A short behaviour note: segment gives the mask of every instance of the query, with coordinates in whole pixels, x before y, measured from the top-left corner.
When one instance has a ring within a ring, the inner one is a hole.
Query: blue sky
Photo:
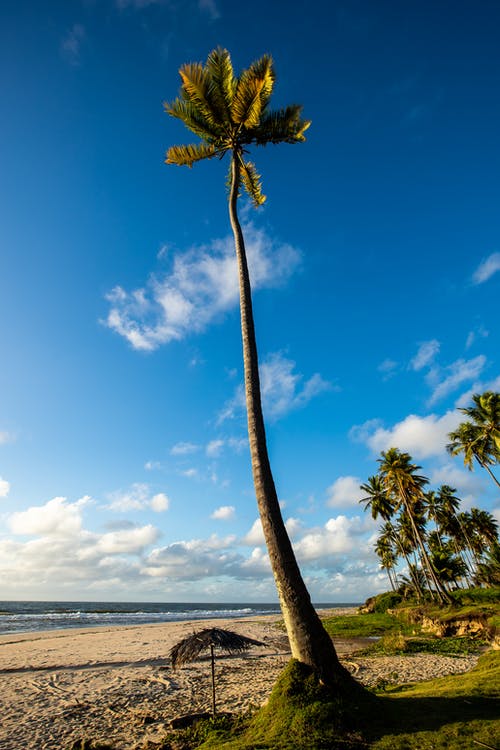
[[[262,148],[254,156],[269,200],[259,212],[241,203],[254,284],[254,299],[270,453],[285,518],[314,600],[355,602],[388,587],[371,549],[377,526],[360,511],[358,484],[376,471],[378,453],[394,444],[410,452],[434,487],[445,482],[457,488],[465,508],[475,505],[500,515],[499,498],[487,475],[469,472],[445,453],[446,435],[461,419],[455,407],[469,403],[471,393],[500,388],[498,309],[500,275],[499,176],[500,85],[499,10],[497,2],[283,2],[242,4],[218,0],[74,0],[46,3],[6,1],[0,12],[1,140],[0,231],[0,598],[198,601],[272,601],[275,597],[253,495],[241,394],[242,364],[236,289],[225,189],[226,164],[210,162],[185,170],[162,163],[168,146],[193,140],[189,132],[163,112],[162,103],[177,96],[181,63],[201,60],[218,44],[230,50],[237,71],[268,51],[276,64],[275,107],[299,101],[312,122],[305,145]]]

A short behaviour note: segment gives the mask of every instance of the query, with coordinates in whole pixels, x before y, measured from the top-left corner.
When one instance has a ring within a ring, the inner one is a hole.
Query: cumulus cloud
[[[416,356],[410,361],[409,367],[413,370],[418,371],[431,364],[440,349],[440,343],[435,339],[420,343]]]
[[[78,534],[82,527],[82,510],[91,500],[88,495],[71,504],[65,497],[56,497],[41,506],[33,506],[24,511],[12,513],[7,520],[8,526],[14,535],[71,536]]]
[[[197,247],[174,256],[171,269],[165,273],[152,275],[145,287],[128,292],[118,285],[106,296],[111,306],[106,322],[107,326],[121,335],[137,350],[151,351],[174,340],[179,340],[193,333],[202,331],[215,319],[237,305],[239,297],[236,262],[232,237],[228,237],[223,240],[214,240],[210,246]],[[249,222],[245,227],[249,266],[254,290],[266,287],[275,287],[284,283],[299,265],[300,253],[290,245],[277,242]]]
[[[10,489],[10,483],[6,480],[1,477],[0,478],[0,498],[5,498],[8,496]]]
[[[266,416],[271,419],[279,419],[294,410],[301,408],[317,395],[333,388],[332,384],[324,380],[320,374],[316,373],[304,382],[304,375],[295,371],[296,363],[292,360],[287,358],[280,352],[270,354],[261,362],[259,370],[260,374],[263,408]],[[245,396],[243,387],[241,384],[236,390],[235,395],[226,404],[219,417],[218,423],[234,417],[245,410]]]
[[[247,533],[243,538],[243,543],[249,546],[260,546],[265,544],[264,534],[263,533],[262,524],[260,518],[257,518],[252,525],[251,529]]]
[[[327,506],[332,507],[349,507],[357,506],[362,495],[360,488],[361,481],[358,477],[350,476],[344,476],[338,478],[333,484],[328,487],[327,492]]]
[[[81,48],[86,36],[85,29],[83,25],[76,23],[68,32],[61,43],[61,52],[63,56],[69,64],[76,67],[80,65],[81,61]]]
[[[152,496],[149,485],[144,483],[135,483],[128,489],[124,491],[117,491],[110,494],[110,503],[106,506],[108,510],[125,513],[124,512],[144,510],[149,508],[155,512],[161,512],[168,510],[170,501],[168,497],[163,493],[156,494]]]
[[[170,501],[168,497],[163,493],[158,493],[153,496],[150,501],[150,506],[153,511],[158,513],[163,512],[169,509]]]
[[[482,284],[488,280],[496,273],[500,270],[500,253],[498,252],[493,253],[485,259],[483,259],[472,275],[472,280],[475,285]]]
[[[302,536],[294,545],[298,557],[301,561],[321,563],[323,566],[328,564],[328,559],[335,555],[348,555],[355,552],[357,557],[372,556],[372,551],[365,545],[360,545],[360,537],[366,533],[367,527],[365,520],[358,516],[349,518],[344,515],[340,515],[334,518],[329,519],[323,527],[311,530]]]
[[[235,510],[234,506],[221,506],[212,512],[210,517],[215,520],[225,520],[223,521],[232,520],[235,516]]]
[[[457,427],[461,420],[461,415],[455,411],[448,411],[442,417],[433,414],[423,417],[416,415],[410,415],[400,422],[395,424],[392,428],[383,428],[379,420],[371,420],[363,425],[353,427],[350,432],[351,437],[356,440],[365,443],[375,455],[392,447],[397,447],[409,453],[415,458],[419,459],[442,455],[445,451],[446,445],[449,441],[448,434]]]

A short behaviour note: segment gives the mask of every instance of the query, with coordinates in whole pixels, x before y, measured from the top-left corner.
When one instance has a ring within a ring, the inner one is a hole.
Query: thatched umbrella
[[[208,628],[193,633],[172,647],[170,651],[171,662],[174,669],[184,664],[195,660],[201,652],[210,649],[212,678],[212,712],[214,717],[216,713],[215,692],[215,665],[214,652],[216,648],[221,650],[231,655],[240,654],[254,646],[264,645],[262,642],[246,637],[234,632],[217,628]]]

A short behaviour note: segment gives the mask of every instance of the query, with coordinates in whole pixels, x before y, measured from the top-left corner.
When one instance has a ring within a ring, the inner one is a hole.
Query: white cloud
[[[61,43],[61,52],[63,56],[69,64],[76,67],[80,65],[81,59],[81,48],[86,36],[85,29],[83,25],[77,23],[70,29]]]
[[[141,553],[145,548],[158,540],[160,533],[158,529],[151,525],[127,530],[116,531],[107,533],[99,537],[96,543],[95,548],[100,555],[104,554],[108,555],[127,554],[127,555]]]
[[[162,512],[168,509],[169,505],[169,498],[163,493],[156,494],[151,497],[150,485],[143,483],[134,483],[127,491],[117,491],[110,494],[110,503],[106,506],[108,510],[124,513],[132,511],[144,510],[149,508],[156,512]]]
[[[500,270],[500,252],[495,252],[482,261],[474,272],[472,278],[473,283],[477,285],[485,282],[491,278],[496,273]]]
[[[398,362],[390,359],[386,359],[378,365],[377,370],[383,375],[383,379],[387,380],[394,376],[397,370],[398,366]]]
[[[235,516],[235,510],[234,506],[221,506],[212,512],[210,518],[217,520],[225,520],[223,521],[232,520]]]
[[[466,343],[466,349],[469,349],[475,342],[479,338],[487,338],[489,335],[489,331],[482,326],[480,326],[475,329],[470,331],[467,336]]]
[[[243,537],[242,542],[249,546],[260,546],[265,544],[264,534],[263,533],[262,524],[260,518],[257,518],[252,525],[252,526],[248,533]]]
[[[198,471],[196,468],[192,467],[185,470],[180,471],[181,476],[183,476],[187,478],[194,478],[198,476]]]
[[[7,431],[1,431],[0,429],[0,445],[9,443],[10,442],[14,440],[14,436],[10,433]]]
[[[338,478],[327,490],[327,506],[332,507],[348,507],[357,506],[362,494],[360,487],[361,483],[359,477],[349,476],[344,476]]]
[[[214,439],[207,444],[206,449],[206,455],[213,458],[219,456],[222,450],[225,441],[221,439]]]
[[[170,499],[163,493],[158,493],[152,497],[150,502],[150,506],[153,511],[158,513],[163,512],[169,509]]]
[[[439,351],[440,347],[440,343],[435,339],[420,343],[416,356],[410,361],[409,367],[413,370],[418,371],[429,365],[432,362]]]
[[[8,496],[10,489],[10,483],[6,480],[1,477],[0,478],[0,498],[4,498]]]
[[[239,297],[236,263],[232,237],[228,237],[223,240],[214,240],[210,246],[201,246],[175,256],[170,272],[151,276],[146,287],[127,292],[118,285],[106,296],[111,305],[106,325],[127,339],[134,349],[152,351],[162,345],[203,330],[217,317],[237,305]],[[247,223],[245,230],[248,258],[253,288],[275,287],[285,282],[298,266],[300,258],[299,252],[289,244],[279,244],[251,223]]]
[[[359,516],[348,518],[342,514],[334,518],[329,519],[323,527],[311,530],[299,540],[294,545],[298,558],[302,561],[313,561],[320,562],[324,565],[327,564],[327,559],[335,555],[347,555],[355,553],[357,557],[372,556],[372,551],[365,545],[360,546],[360,536],[366,533],[367,527],[364,520]]]
[[[432,405],[455,390],[465,382],[477,379],[483,370],[486,363],[486,356],[480,355],[470,360],[459,359],[444,368],[432,369],[428,374],[426,378],[427,382],[433,387],[433,392],[427,404]]]
[[[423,417],[416,415],[410,415],[389,429],[383,428],[378,420],[371,420],[363,425],[353,427],[350,433],[353,438],[365,442],[374,454],[396,447],[411,454],[415,458],[420,459],[443,454],[449,441],[448,434],[457,427],[461,420],[461,415],[455,411],[448,411],[442,417],[433,414]]]
[[[195,453],[199,450],[199,446],[190,442],[179,442],[172,447],[170,451],[171,455],[187,455]]]
[[[73,503],[68,502],[65,497],[56,497],[41,506],[33,506],[24,511],[12,513],[7,520],[8,526],[14,535],[73,536],[79,534],[82,528],[82,508],[90,502],[90,498],[86,496]]]
[[[439,486],[445,484],[457,489],[458,492],[466,493],[472,495],[480,496],[483,491],[484,483],[481,476],[468,470],[461,469],[457,463],[448,462],[432,470],[430,477],[430,482],[432,486]]]
[[[317,373],[303,383],[303,374],[295,372],[296,363],[292,360],[285,358],[280,351],[269,355],[261,362],[259,370],[264,414],[271,419],[277,419],[296,409],[303,407],[313,398],[321,393],[332,389],[332,385],[326,381]],[[241,384],[237,389],[234,396],[225,406],[218,419],[218,423],[235,416],[245,409],[245,396],[243,387]]]

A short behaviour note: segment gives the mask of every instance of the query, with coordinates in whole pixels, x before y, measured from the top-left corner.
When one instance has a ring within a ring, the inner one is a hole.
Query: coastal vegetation
[[[420,473],[421,467],[415,464],[410,454],[394,447],[381,453],[378,472],[360,486],[366,496],[360,500],[375,520],[379,518],[383,521],[374,547],[382,568],[386,571],[391,589],[405,597],[416,597],[420,603],[429,600],[448,605],[454,602],[454,591],[475,585],[488,587],[500,584],[500,551],[497,522],[491,512],[475,507],[461,511],[461,501],[455,488],[445,484],[433,489],[429,487],[429,479]],[[460,409],[470,418],[449,435],[451,441],[447,448],[453,455],[464,454],[464,463],[472,470],[475,460],[498,485],[492,466],[498,465],[500,458],[500,394],[491,392],[473,395],[473,406]]]

